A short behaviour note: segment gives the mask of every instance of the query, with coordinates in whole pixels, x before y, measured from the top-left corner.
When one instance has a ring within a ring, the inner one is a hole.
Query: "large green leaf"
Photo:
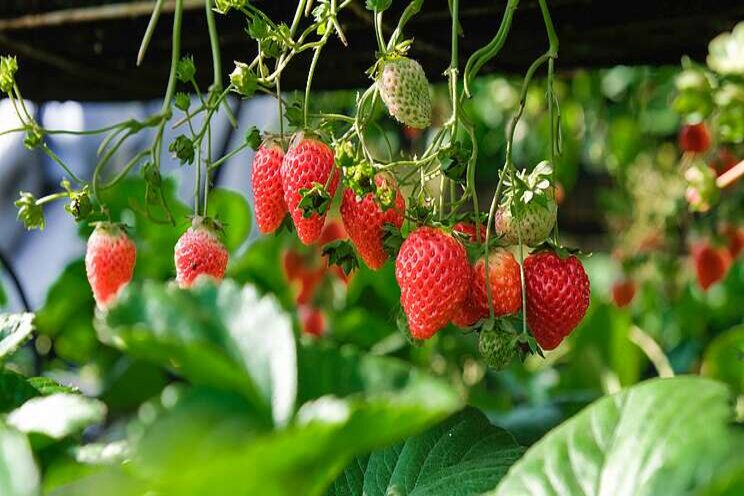
[[[716,337],[709,345],[704,355],[702,374],[706,376],[729,384],[737,395],[744,393],[744,352],[744,326],[738,326],[724,332]]]
[[[410,438],[403,443],[356,458],[335,481],[328,492],[329,496],[363,495],[368,496],[384,496],[392,494],[403,494],[411,496],[455,496],[476,495],[493,488],[517,459],[521,456],[523,450],[509,433],[490,424],[486,417],[476,409],[470,408],[458,413],[425,432]]]
[[[71,434],[78,432],[89,425],[101,422],[106,414],[106,406],[101,402],[78,394],[57,393],[47,396],[30,399],[20,407],[10,413],[7,418],[8,424],[27,434],[40,434],[53,439],[61,439]]]
[[[45,396],[60,392],[71,393],[75,393],[76,390],[59,384],[52,379],[45,377],[37,377],[29,378],[8,369],[2,369],[0,372],[0,412],[6,412],[14,409],[20,406],[29,399],[39,396]]]
[[[254,287],[248,286],[242,288],[227,279],[218,286],[207,281],[190,290],[182,290],[174,286],[151,282],[129,286],[114,307],[98,319],[97,328],[101,340],[126,350],[133,355],[171,367],[195,383],[240,392],[253,401],[257,407],[279,424],[286,423],[293,411],[297,381],[295,347],[290,320],[271,296],[259,297]]]
[[[30,338],[34,328],[33,323],[34,315],[30,313],[20,313],[18,314],[0,314],[0,362],[14,352]]]
[[[34,496],[38,494],[39,476],[28,441],[24,435],[8,427],[0,421],[0,494],[10,496]]]
[[[730,395],[724,384],[697,377],[680,377],[652,380],[597,401],[557,428],[528,450],[524,457],[511,468],[494,493],[499,496],[529,494],[533,496],[550,495],[593,495],[632,496],[689,494],[690,489],[704,483],[731,450],[729,442],[732,438],[727,426],[733,414],[729,404]]]
[[[349,350],[335,358],[333,349],[310,346],[301,350],[301,356],[306,352],[328,360],[328,369],[339,365],[339,377],[333,381],[321,381],[327,388],[316,386],[304,390],[303,398],[334,391],[348,396],[323,395],[305,403],[287,426],[273,430],[258,416],[253,404],[237,393],[205,387],[165,389],[157,406],[149,404],[141,409],[143,421],[128,430],[134,433],[131,462],[85,478],[61,488],[53,494],[75,496],[99,494],[107,488],[134,487],[141,493],[149,491],[166,494],[194,495],[215,494],[246,495],[313,495],[322,493],[354,456],[397,442],[430,426],[460,408],[461,400],[450,387],[396,360],[378,357],[371,359]],[[308,372],[311,362],[303,362],[302,372]]]

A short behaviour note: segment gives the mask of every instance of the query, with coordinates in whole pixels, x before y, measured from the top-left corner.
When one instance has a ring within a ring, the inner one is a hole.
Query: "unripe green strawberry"
[[[470,283],[471,272],[466,251],[463,245],[452,236],[436,228],[425,226],[414,230],[403,243],[396,260],[396,279],[401,289],[401,304],[408,320],[408,325],[413,339],[427,339],[431,337],[451,320],[466,296]]]
[[[383,62],[377,82],[381,97],[391,115],[400,122],[410,127],[422,129],[428,127],[431,123],[432,108],[428,81],[421,65],[414,60],[404,57],[399,57]]]
[[[557,216],[557,207],[554,190],[548,179],[552,173],[552,169],[546,161],[537,166],[528,176],[523,173],[519,175],[515,184],[509,184],[505,196],[505,201],[495,214],[494,227],[496,232],[506,244],[518,244],[520,240],[525,246],[537,246],[548,238],[555,224]]]
[[[120,227],[110,223],[99,223],[88,240],[85,261],[87,277],[93,292],[94,298],[99,308],[105,308],[114,298],[120,289],[131,281],[136,259],[136,246]]]
[[[218,281],[222,280],[227,266],[228,258],[228,253],[219,236],[219,226],[213,221],[207,218],[195,217],[191,227],[181,236],[175,247],[174,259],[177,273],[176,280],[180,287],[185,288],[191,287],[199,276],[208,276]]]
[[[497,327],[496,329],[484,330],[480,332],[478,347],[480,353],[486,364],[491,368],[497,370],[501,370],[507,367],[511,362],[516,354],[517,338],[516,334],[511,331]]]

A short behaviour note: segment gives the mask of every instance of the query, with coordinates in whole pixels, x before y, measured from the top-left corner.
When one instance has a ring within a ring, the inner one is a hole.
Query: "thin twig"
[[[674,372],[668,359],[661,348],[654,339],[638,327],[634,325],[630,330],[629,339],[640,348],[653,364],[657,371],[660,377],[674,377]]]

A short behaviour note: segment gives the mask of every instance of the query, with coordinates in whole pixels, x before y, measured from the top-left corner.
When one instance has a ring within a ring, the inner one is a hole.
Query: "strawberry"
[[[484,330],[480,332],[478,347],[480,353],[487,365],[496,370],[502,370],[510,364],[516,354],[517,340],[517,336],[513,331],[496,328],[497,329]]]
[[[324,334],[326,326],[325,317],[322,311],[314,307],[306,305],[301,305],[298,310],[299,319],[302,332],[318,338]]]
[[[546,162],[540,162],[528,176],[524,170],[517,174],[516,182],[507,181],[507,189],[504,196],[504,201],[496,213],[494,221],[496,232],[506,244],[516,244],[520,241],[527,246],[536,246],[543,242],[550,234],[556,222],[557,210],[554,189],[550,184],[549,178],[552,174],[552,167]]]
[[[723,228],[723,233],[728,241],[728,245],[727,247],[731,258],[734,259],[744,250],[744,227],[736,227],[730,224]]]
[[[583,318],[589,305],[590,285],[588,277],[580,261],[573,255],[562,260],[554,251],[540,251],[527,257],[524,264],[527,306],[527,322],[538,344],[545,350],[551,350],[557,347],[564,338],[573,331]]]
[[[510,251],[503,249],[496,249],[489,253],[488,261],[489,269],[488,278],[491,290],[495,318],[518,313],[521,306],[521,282],[519,265]],[[475,264],[469,293],[452,322],[463,328],[472,325],[478,320],[488,317],[490,313],[486,283],[486,268],[485,257],[481,257]]]
[[[692,253],[695,270],[699,285],[705,292],[713,285],[724,278],[731,264],[731,256],[726,248],[715,247],[706,242],[700,242],[692,246]]]
[[[228,260],[228,253],[219,236],[220,226],[210,218],[195,217],[190,228],[181,236],[175,247],[174,258],[177,276],[176,280],[181,288],[191,287],[197,278],[202,275],[212,277],[219,282],[224,276]]]
[[[614,283],[611,289],[613,302],[617,308],[623,308],[629,305],[632,301],[635,295],[636,289],[635,283],[631,279],[623,278]]]
[[[333,199],[340,178],[334,166],[334,156],[332,150],[318,139],[305,137],[300,134],[295,137],[294,143],[284,157],[281,169],[281,176],[284,194],[284,199],[297,231],[298,236],[302,243],[308,245],[318,240],[326,218],[326,213],[313,212],[306,218],[300,205],[303,195],[301,191],[325,186],[332,174],[326,193]]]
[[[374,181],[378,190],[391,190],[391,198],[394,194],[394,204],[385,210],[380,204],[376,192],[369,192],[360,197],[356,195],[352,189],[345,189],[340,209],[342,219],[347,232],[364,262],[373,270],[377,270],[383,266],[388,257],[383,247],[383,228],[385,224],[392,224],[399,230],[403,224],[405,208],[405,201],[393,178],[385,174],[376,174]]]
[[[722,148],[717,152],[715,157],[709,162],[709,166],[715,171],[717,176],[720,176],[735,166],[739,161],[735,155],[727,148]]]
[[[711,137],[708,129],[704,122],[702,122],[695,124],[691,124],[685,125],[681,128],[678,139],[680,149],[685,152],[698,153],[703,153],[709,149],[711,142]]]
[[[259,148],[255,155],[252,167],[252,185],[255,207],[255,213],[259,231],[265,234],[271,233],[277,230],[281,224],[287,212],[282,185],[281,170],[284,154],[282,147],[277,143],[268,141]]]
[[[298,279],[299,283],[300,289],[295,298],[297,304],[306,304],[312,301],[321,282],[322,282],[326,269],[322,267],[321,268],[311,269],[304,268]]]
[[[423,69],[419,63],[414,60],[404,57],[398,57],[383,62],[380,71],[377,81],[377,87],[390,115],[403,124],[412,128],[420,129],[427,128],[431,123],[432,106],[429,90],[429,84]]]
[[[468,239],[471,243],[476,243],[479,241],[476,232],[476,224],[472,222],[457,222],[453,227],[453,232],[460,234],[464,238]],[[485,224],[481,224],[480,235],[480,242],[484,244],[487,232]]]
[[[284,252],[282,259],[282,263],[285,275],[288,281],[293,281],[301,277],[303,270],[304,260],[301,254],[294,250],[289,249]]]
[[[93,293],[94,298],[99,308],[105,308],[114,298],[120,289],[131,281],[136,259],[136,246],[120,226],[109,223],[99,223],[88,239],[85,261],[87,277]]]
[[[396,279],[401,289],[401,304],[407,317],[412,337],[416,339],[428,339],[449,322],[466,297],[470,281],[470,269],[467,254],[463,245],[450,235],[437,228],[425,226],[414,230],[403,243],[396,260]]]

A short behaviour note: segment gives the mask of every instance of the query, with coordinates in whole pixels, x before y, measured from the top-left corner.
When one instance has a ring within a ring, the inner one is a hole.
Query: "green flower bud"
[[[18,64],[16,58],[13,56],[6,56],[4,57],[0,57],[0,91],[7,93],[11,93],[15,84],[15,74],[18,69]]]
[[[184,112],[187,112],[190,106],[191,100],[189,96],[184,93],[180,92],[175,95],[174,105],[180,110]]]
[[[179,135],[169,146],[169,150],[173,155],[175,157],[179,159],[181,165],[193,163],[195,158],[195,149],[193,141],[184,135]]]
[[[27,230],[39,229],[43,230],[45,226],[45,221],[43,209],[40,205],[38,205],[35,198],[31,193],[25,192],[20,192],[20,198],[14,203],[19,210],[17,216],[18,220],[22,221]]]
[[[80,191],[73,191],[70,195],[70,202],[65,206],[65,210],[72,215],[75,220],[79,222],[86,219],[92,211],[92,205],[89,194],[88,186],[86,186]]]
[[[222,14],[226,14],[230,9],[239,9],[245,6],[247,0],[216,0],[215,3],[216,10]]]
[[[257,78],[247,64],[235,61],[235,70],[230,75],[231,84],[235,87],[235,91],[246,98],[251,96],[255,93],[257,86]]]
[[[192,55],[186,55],[181,58],[178,62],[176,68],[176,76],[179,81],[184,82],[189,82],[195,77],[196,69]]]

